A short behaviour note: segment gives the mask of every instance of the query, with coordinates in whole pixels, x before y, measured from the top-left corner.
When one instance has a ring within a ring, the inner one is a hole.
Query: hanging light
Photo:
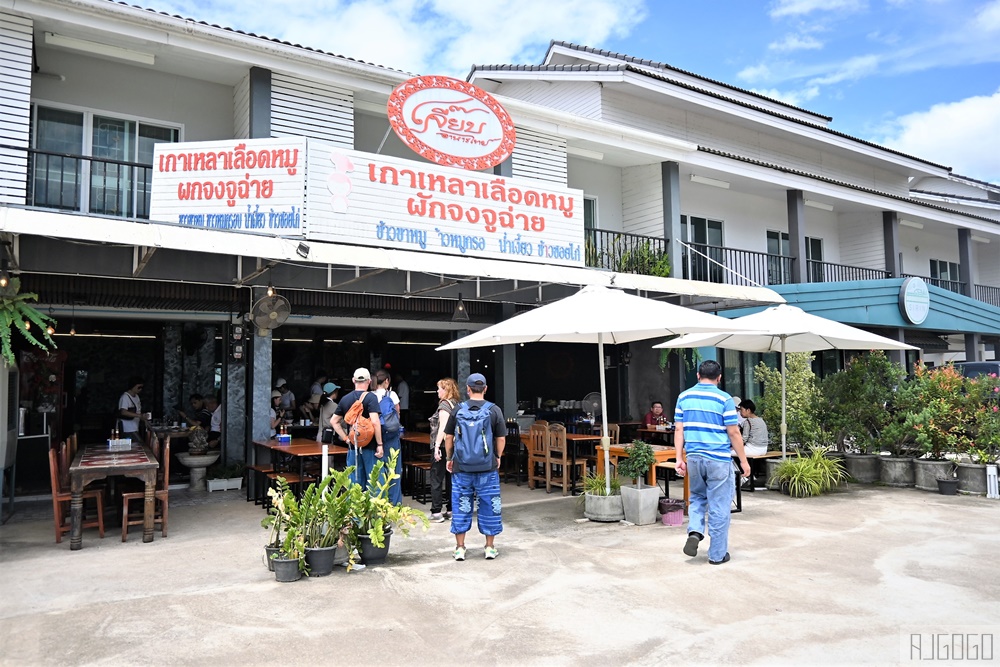
[[[50,336],[55,333],[54,311],[51,306],[48,313],[50,320],[46,328],[46,333]]]
[[[458,300],[452,317],[452,321],[469,321],[469,316],[465,305],[462,299],[461,292],[458,295]]]
[[[273,297],[275,294],[275,289],[272,283],[269,280],[266,293],[268,297]]]
[[[30,321],[26,320],[23,322],[25,330],[30,330],[31,325]]]
[[[75,323],[75,302],[72,305],[72,312],[71,327],[69,331],[69,336],[76,336]]]
[[[2,259],[2,265],[0,265],[0,288],[6,288],[9,283],[8,267],[8,263],[6,259]]]

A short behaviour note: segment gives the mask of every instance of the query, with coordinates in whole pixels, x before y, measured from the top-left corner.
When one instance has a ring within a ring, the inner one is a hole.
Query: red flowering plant
[[[970,400],[978,402],[975,412],[975,428],[974,443],[968,450],[969,458],[973,463],[988,464],[996,461],[1000,450],[1000,379],[995,373],[968,380],[968,393]]]
[[[928,369],[917,363],[911,387],[916,412],[911,421],[914,427],[916,444],[932,459],[941,460],[949,453],[964,453],[972,446],[978,408],[982,403],[975,403],[967,389],[966,379],[951,365],[939,368]]]

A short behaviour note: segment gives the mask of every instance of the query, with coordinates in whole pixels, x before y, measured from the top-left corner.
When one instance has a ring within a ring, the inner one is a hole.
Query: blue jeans
[[[698,532],[711,538],[708,556],[711,561],[721,561],[728,550],[728,533],[730,522],[730,512],[734,489],[733,469],[731,460],[717,461],[700,456],[688,456],[687,463],[689,482],[689,521],[688,532]],[[707,513],[707,531],[705,530]]]
[[[374,440],[371,445],[365,448],[361,448],[359,452],[353,446],[349,446],[347,458],[347,466],[355,466],[355,471],[351,475],[351,480],[360,484],[363,489],[367,489],[367,484],[369,475],[374,466],[376,459],[374,452]]]
[[[401,505],[403,500],[401,488],[402,458],[400,451],[400,432],[390,433],[383,431],[383,458],[379,459],[387,465],[392,452],[397,452],[396,469],[397,478],[391,484],[389,488],[388,499],[393,505]]]

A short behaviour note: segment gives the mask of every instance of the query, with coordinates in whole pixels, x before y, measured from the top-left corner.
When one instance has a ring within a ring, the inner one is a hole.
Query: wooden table
[[[299,479],[304,479],[304,463],[306,458],[322,456],[323,444],[308,438],[293,438],[289,444],[280,444],[276,438],[265,441],[255,441],[253,445],[265,448],[271,451],[298,458],[299,464]],[[347,456],[348,448],[342,445],[328,444],[328,456],[340,455]]]
[[[668,447],[655,445],[651,445],[654,456],[654,462],[650,467],[647,477],[647,480],[650,485],[656,485],[656,464],[674,460],[676,457],[676,450],[672,447]],[[612,466],[617,466],[618,458],[627,458],[628,455],[624,445],[611,445],[609,451],[609,461]],[[604,463],[603,454],[598,456],[598,474],[604,474]]]
[[[590,434],[568,433],[566,435],[567,445],[570,451],[572,471],[575,475],[575,467],[577,456],[577,448],[579,444],[591,442],[595,443],[599,446],[602,436],[599,434]],[[530,433],[523,431],[520,435],[521,444],[526,447],[530,447]],[[575,493],[578,479],[572,478],[572,492]],[[602,459],[603,454],[599,450],[599,460]],[[602,464],[599,461],[599,471]]]
[[[405,442],[416,445],[423,445],[430,446],[430,433],[414,432],[407,432],[400,438],[401,442],[405,441]]]
[[[143,542],[153,542],[154,512],[154,498],[156,475],[159,464],[152,451],[148,446],[133,442],[129,450],[110,451],[106,445],[92,445],[81,448],[69,469],[71,481],[71,550],[78,550],[82,548],[82,492],[84,487],[93,481],[115,475],[120,475],[137,478],[145,483],[144,500]]]

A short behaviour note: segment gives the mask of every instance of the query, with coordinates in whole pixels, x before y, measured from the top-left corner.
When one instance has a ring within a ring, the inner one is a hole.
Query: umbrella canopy
[[[913,350],[919,348],[809,313],[794,306],[780,304],[757,313],[730,320],[758,333],[745,333],[722,331],[706,334],[683,335],[675,339],[653,346],[659,348],[717,347],[754,352],[780,352],[782,369],[782,414],[781,433],[783,458],[786,451],[786,435],[785,352],[811,352],[831,349],[854,350]]]
[[[608,463],[607,397],[603,347],[605,343],[617,344],[674,334],[727,331],[746,332],[749,328],[736,321],[672,304],[631,295],[622,291],[601,286],[587,286],[569,297],[523,313],[442,346],[437,350],[448,350],[495,345],[540,342],[597,343],[602,407],[602,432],[605,455],[605,470],[610,470]],[[606,483],[610,491],[610,478]]]

